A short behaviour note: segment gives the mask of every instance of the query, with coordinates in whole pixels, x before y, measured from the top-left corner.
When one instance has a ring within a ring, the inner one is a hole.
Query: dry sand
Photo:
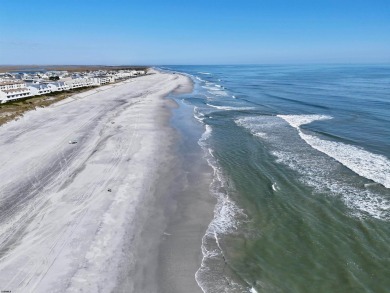
[[[176,267],[175,263],[162,261],[166,252],[160,244],[164,242],[164,231],[178,220],[179,208],[171,209],[169,203],[173,188],[172,181],[181,178],[177,168],[180,163],[175,159],[173,151],[178,138],[169,123],[172,103],[163,97],[175,89],[191,91],[191,82],[186,76],[158,73],[118,84],[113,87],[100,88],[62,101],[49,107],[28,112],[22,119],[0,126],[0,289],[14,292],[169,292],[169,285],[177,281],[164,278],[164,266]],[[210,219],[212,206],[208,205],[207,217],[196,225],[194,235],[189,231],[187,242],[195,241],[191,249],[194,261],[199,263],[190,263],[185,276],[177,276],[183,289],[199,265],[201,235]],[[186,292],[199,292],[195,282],[191,281]],[[78,144],[69,144],[69,140],[75,140]]]

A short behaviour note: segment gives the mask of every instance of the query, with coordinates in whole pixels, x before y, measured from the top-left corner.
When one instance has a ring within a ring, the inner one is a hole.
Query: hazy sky
[[[65,0],[60,1],[26,0],[11,1],[0,0],[0,64],[183,64],[312,63],[371,63],[390,62],[390,0],[353,0],[242,0],[238,1],[224,0],[122,0]]]

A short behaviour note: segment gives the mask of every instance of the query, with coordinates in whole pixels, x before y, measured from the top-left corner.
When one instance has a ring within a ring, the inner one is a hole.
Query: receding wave
[[[304,133],[300,128],[301,125],[308,124],[314,121],[330,119],[333,117],[321,115],[277,115],[298,130],[300,137],[306,141],[310,146],[320,151],[333,158],[359,175],[374,181],[383,185],[387,188],[390,188],[390,160],[384,156],[372,153],[358,147],[339,142],[324,140],[316,136]]]

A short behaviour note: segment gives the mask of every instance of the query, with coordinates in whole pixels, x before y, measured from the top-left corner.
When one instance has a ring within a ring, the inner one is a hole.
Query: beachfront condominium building
[[[39,95],[47,94],[51,92],[50,86],[49,88],[47,84],[42,84],[32,83],[27,86],[30,89],[31,93],[32,96]]]
[[[31,96],[31,94],[30,89],[26,87],[26,83],[22,81],[16,80],[8,80],[4,81],[0,81],[0,102],[2,103],[13,100],[17,99],[24,98]]]
[[[104,85],[106,84],[115,82],[115,80],[114,76],[96,76],[92,78],[93,84],[97,86]]]
[[[69,88],[70,89],[93,86],[94,84],[92,79],[90,78],[85,78],[79,77],[77,78],[71,78],[64,80],[64,82]]]
[[[62,72],[50,72],[45,75],[36,73],[8,74],[8,73],[0,75],[0,103],[32,96],[48,94],[54,92],[69,90],[84,87],[99,86],[115,82],[116,81],[128,78],[146,74],[146,71],[138,70],[124,70],[107,72],[99,70],[95,72],[80,72],[72,74],[72,77],[64,77],[69,74],[66,71]],[[61,77],[61,81],[50,81],[51,76]]]
[[[52,93],[53,92],[64,91],[69,90],[69,86],[64,82],[60,81],[62,82],[53,82],[47,83],[47,85],[50,89]]]

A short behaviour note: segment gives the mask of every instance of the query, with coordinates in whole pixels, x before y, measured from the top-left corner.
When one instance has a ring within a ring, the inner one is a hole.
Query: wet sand
[[[181,165],[176,169],[180,171],[170,197],[171,214],[160,249],[158,276],[161,292],[177,293],[182,292],[202,292],[195,279],[195,273],[199,269],[203,256],[201,249],[203,237],[213,217],[213,210],[216,202],[209,192],[213,171],[203,156],[203,151],[197,142],[204,131],[203,126],[193,118],[193,107],[180,102],[180,106],[175,110],[173,115],[172,124],[181,137],[175,153]]]

